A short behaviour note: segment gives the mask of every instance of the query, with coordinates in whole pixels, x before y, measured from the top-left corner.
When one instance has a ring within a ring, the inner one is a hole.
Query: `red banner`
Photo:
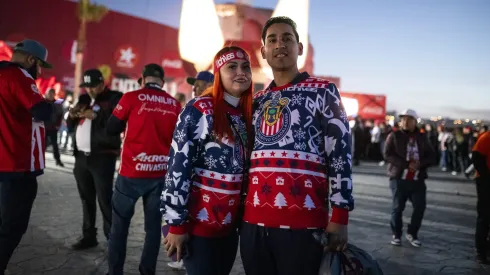
[[[385,120],[386,112],[386,96],[382,95],[377,95],[356,93],[344,92],[340,92],[342,98],[348,98],[357,100],[358,106],[357,115],[363,119],[378,120]]]
[[[12,56],[12,51],[8,45],[3,41],[0,40],[0,61],[10,61],[10,60]]]

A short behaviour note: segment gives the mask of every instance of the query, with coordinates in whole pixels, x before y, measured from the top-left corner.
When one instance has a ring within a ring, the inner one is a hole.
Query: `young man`
[[[43,174],[45,150],[44,144],[45,132],[43,121],[49,120],[52,113],[52,105],[45,101],[39,91],[34,81],[41,72],[41,68],[51,68],[51,64],[46,63],[48,51],[42,44],[33,40],[25,40],[15,46],[14,53],[10,62],[0,62],[0,154],[1,158],[0,165],[0,275],[3,275],[11,256],[28,228],[33,203],[37,195],[37,176]]]
[[[262,56],[272,68],[275,79],[266,90],[256,93],[253,104],[254,114],[255,143],[251,157],[251,165],[247,197],[245,201],[244,223],[241,232],[241,255],[246,273],[250,275],[317,275],[320,266],[324,247],[314,239],[313,233],[325,231],[329,233],[329,249],[340,250],[345,248],[347,241],[348,212],[354,208],[354,201],[352,196],[351,163],[351,137],[347,117],[338,91],[335,85],[325,80],[311,77],[306,72],[299,73],[297,65],[297,57],[303,53],[303,46],[300,42],[294,21],[286,17],[274,17],[265,24],[262,35],[264,45],[261,50]],[[331,220],[328,221],[328,200],[333,208]]]
[[[187,77],[187,82],[188,84],[193,86],[193,88],[194,96],[197,97],[201,95],[207,88],[213,85],[214,78],[214,74],[208,71],[202,71],[197,74],[195,78],[191,77]]]
[[[164,185],[164,179],[167,168],[168,156],[177,119],[181,109],[180,103],[163,90],[164,80],[164,72],[161,66],[154,64],[149,64],[144,67],[142,75],[143,89],[127,93],[122,98],[109,119],[107,126],[107,134],[118,137],[125,129],[125,136],[121,160],[121,164],[112,201],[112,225],[108,259],[110,275],[122,275],[125,260],[128,231],[137,200],[142,196],[145,216],[145,228],[146,236],[139,270],[141,274],[156,274],[156,264],[160,246],[161,236],[160,196]]]
[[[421,226],[426,206],[426,194],[427,188],[424,180],[428,177],[427,169],[431,166],[436,164],[436,155],[426,135],[421,133],[417,125],[418,116],[414,110],[408,109],[399,115],[401,122],[399,130],[390,134],[387,138],[384,153],[385,160],[388,164],[388,173],[390,181],[390,187],[393,197],[393,204],[390,223],[393,236],[392,235],[391,245],[400,246],[403,226],[402,216],[407,200],[410,200],[413,206],[413,210],[410,224],[408,225],[406,238],[411,245],[418,248],[422,245],[418,237],[418,232]]]

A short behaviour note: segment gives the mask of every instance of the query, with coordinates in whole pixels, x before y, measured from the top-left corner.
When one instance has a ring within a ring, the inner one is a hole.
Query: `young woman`
[[[245,51],[238,47],[225,47],[217,53],[214,59],[214,70],[215,76],[213,86],[207,89],[201,96],[190,101],[184,108],[179,117],[174,133],[166,177],[166,185],[162,194],[162,211],[165,221],[169,226],[169,232],[163,240],[168,257],[177,253],[177,262],[182,258],[188,275],[228,275],[234,263],[238,245],[237,224],[241,218],[239,212],[242,183],[248,159],[252,110],[252,79],[249,57]]]

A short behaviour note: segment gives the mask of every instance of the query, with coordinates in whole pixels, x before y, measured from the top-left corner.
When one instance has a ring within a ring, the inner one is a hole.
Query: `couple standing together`
[[[265,90],[253,94],[252,73],[248,54],[241,48],[232,46],[223,48],[214,58],[214,84],[200,96],[190,101],[183,109],[179,116],[172,141],[164,189],[161,198],[161,212],[170,229],[163,242],[168,256],[176,255],[178,260],[183,259],[188,275],[229,275],[237,254],[240,236],[240,252],[246,275],[314,275],[318,274],[324,248],[314,237],[312,233],[325,231],[329,233],[329,249],[343,250],[347,243],[347,228],[349,211],[353,209],[351,166],[351,136],[347,117],[335,84],[298,72],[297,59],[303,51],[294,21],[286,17],[274,17],[265,24],[262,34],[263,45],[261,53],[273,70],[274,80]],[[329,218],[329,203],[333,210]]]

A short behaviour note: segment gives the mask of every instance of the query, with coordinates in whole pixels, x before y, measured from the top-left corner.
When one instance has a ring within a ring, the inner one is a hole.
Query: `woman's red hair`
[[[234,140],[233,130],[230,126],[230,122],[225,111],[227,102],[225,102],[224,97],[225,90],[222,83],[219,71],[214,72],[214,82],[212,86],[205,90],[201,96],[208,96],[212,97],[214,106],[213,111],[213,130],[220,138],[227,134],[230,139]],[[252,81],[250,87],[242,93],[239,104],[239,107],[243,113],[246,125],[248,139],[247,143],[250,150],[253,141],[252,128],[252,107],[253,87],[253,83]],[[215,64],[216,60],[224,54],[233,51],[242,51],[247,54],[246,51],[239,47],[235,46],[228,46],[230,47],[225,47],[218,52],[214,58],[213,64]]]

